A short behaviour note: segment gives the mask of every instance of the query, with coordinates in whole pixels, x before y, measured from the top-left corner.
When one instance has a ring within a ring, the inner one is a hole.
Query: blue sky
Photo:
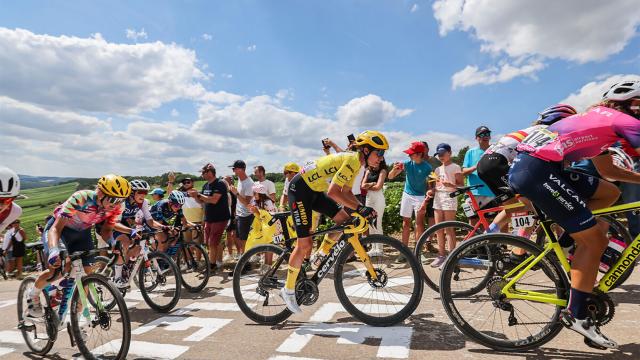
[[[401,157],[401,151],[414,136],[433,142],[452,141],[454,148],[473,141],[473,131],[480,124],[488,125],[497,134],[525,127],[541,109],[574,95],[577,105],[593,100],[597,89],[608,86],[614,76],[640,74],[638,21],[627,1],[604,8],[597,2],[568,1],[560,5],[542,1],[513,8],[513,2],[497,1],[488,6],[481,0],[393,1],[202,1],[0,2],[0,28],[5,28],[10,46],[12,32],[24,28],[33,40],[49,34],[58,56],[68,50],[63,37],[72,37],[80,43],[102,36],[104,49],[88,57],[105,63],[106,72],[77,70],[93,64],[68,62],[69,69],[78,72],[77,87],[95,93],[95,102],[120,96],[126,80],[144,84],[146,77],[136,78],[136,71],[129,72],[128,78],[98,90],[93,87],[102,75],[117,82],[118,64],[107,65],[111,45],[118,46],[160,42],[170,59],[172,44],[197,58],[190,66],[206,75],[187,80],[154,79],[149,86],[168,89],[154,105],[125,107],[120,110],[77,105],[71,100],[57,102],[56,96],[44,93],[36,99],[13,89],[31,81],[27,65],[19,73],[6,69],[19,60],[0,57],[0,68],[7,61],[0,77],[8,85],[0,86],[0,95],[13,100],[11,107],[37,106],[37,113],[63,111],[94,119],[86,124],[98,130],[87,131],[82,137],[120,137],[119,132],[131,132],[131,122],[184,126],[185,140],[205,130],[229,140],[235,136],[242,141],[242,132],[215,133],[221,121],[233,121],[234,108],[251,108],[243,102],[263,95],[268,97],[268,109],[292,113],[291,127],[310,118],[328,119],[331,125],[341,122],[338,109],[370,94],[376,97],[363,99],[359,107],[343,118],[345,123],[329,131],[319,123],[316,130],[292,135],[318,138],[304,143],[274,141],[283,147],[276,150],[261,149],[270,136],[248,135],[256,143],[244,150],[250,152],[248,160],[277,167],[287,161],[286,154],[295,154],[295,161],[310,160],[318,151],[310,146],[325,136],[340,137],[340,131],[357,132],[368,126],[400,134],[392,156]],[[64,161],[49,151],[30,154],[25,147],[22,159],[8,163],[23,173],[79,176],[85,171],[77,162],[91,163],[91,176],[110,170],[107,164],[126,174],[163,172],[162,165],[142,166],[131,161],[98,161],[98,150],[84,149]],[[210,108],[214,123],[197,127],[207,102],[194,95],[166,95],[188,83],[197,83],[209,93],[226,92],[244,100],[217,103]],[[167,160],[166,166],[189,172],[198,162],[212,158],[221,162],[248,155],[205,146],[186,162],[175,156],[157,156]],[[41,139],[34,139],[44,149],[57,148],[62,154],[69,145],[83,147],[82,140],[72,141],[73,133],[54,146]],[[609,18],[617,19],[622,13],[630,17],[616,29],[603,29],[604,35],[592,33]],[[260,126],[265,109],[257,106],[243,127]],[[143,136],[140,142],[161,142],[154,153],[178,153],[180,149],[166,148],[167,142]],[[565,7],[573,10],[575,21],[585,27],[558,24],[557,19],[564,19]],[[32,76],[51,76],[50,87],[75,80],[66,76],[56,79],[55,74],[38,75],[37,70]],[[15,130],[12,141],[24,140],[25,132]],[[39,49],[32,55],[47,60],[47,50]],[[0,149],[1,155],[12,155],[16,147]],[[158,67],[171,78],[171,65]],[[526,28],[533,29],[531,34],[510,35]],[[26,128],[25,122],[12,120],[12,126]],[[55,69],[66,75],[63,63],[56,63]],[[140,96],[154,96],[154,89],[148,89]],[[154,162],[153,155],[145,154],[141,159]],[[137,140],[128,133],[125,143]],[[459,74],[467,67],[475,67],[465,74]],[[556,5],[558,14],[548,11]],[[596,11],[603,17],[594,21]],[[79,53],[69,52],[71,60]]]

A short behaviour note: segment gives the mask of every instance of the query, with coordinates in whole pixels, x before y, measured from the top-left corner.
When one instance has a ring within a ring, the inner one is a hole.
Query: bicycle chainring
[[[603,326],[609,323],[613,318],[615,314],[615,305],[613,301],[609,295],[598,290],[594,290],[593,294],[587,301],[587,308],[589,313],[595,321],[598,326]]]
[[[311,280],[307,279],[304,279],[299,281],[296,285],[296,296],[300,304],[308,306],[312,305],[318,300],[319,296],[319,290],[317,284]]]

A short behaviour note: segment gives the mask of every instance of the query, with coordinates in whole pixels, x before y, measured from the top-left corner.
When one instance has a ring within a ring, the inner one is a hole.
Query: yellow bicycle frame
[[[358,222],[357,225],[349,225],[344,229],[344,233],[349,235],[348,241],[353,247],[355,252],[359,258],[364,264],[366,268],[372,279],[377,280],[377,275],[368,254],[362,245],[360,241],[360,235],[366,232],[368,228],[368,221],[358,213],[353,213],[352,216],[358,218]]]

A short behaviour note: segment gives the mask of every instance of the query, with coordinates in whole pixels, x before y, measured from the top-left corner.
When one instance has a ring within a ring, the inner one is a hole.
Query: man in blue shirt
[[[416,228],[415,237],[416,241],[424,231],[424,227],[426,204],[427,179],[432,171],[432,167],[424,158],[426,148],[423,142],[417,141],[411,143],[411,146],[403,152],[409,155],[409,160],[395,163],[389,174],[389,179],[393,179],[403,171],[406,171],[406,179],[400,207],[400,213],[403,219],[402,243],[408,246],[411,228],[412,215],[415,214],[416,220]],[[406,262],[403,256],[399,256],[396,262]]]
[[[478,143],[478,147],[470,149],[466,152],[463,164],[463,176],[467,177],[467,185],[471,186],[480,184],[485,186],[472,191],[480,207],[484,206],[495,197],[489,188],[479,177],[476,170],[477,164],[487,148],[489,147],[491,138],[491,132],[489,128],[485,126],[481,126],[476,129],[476,139]]]

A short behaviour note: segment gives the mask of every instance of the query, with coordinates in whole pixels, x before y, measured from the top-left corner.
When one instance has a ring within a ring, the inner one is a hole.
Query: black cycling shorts
[[[496,197],[507,194],[510,194],[500,189],[504,187],[509,187],[508,176],[509,169],[510,167],[507,158],[500,154],[494,153],[492,154],[486,154],[482,156],[477,165],[477,172],[479,177],[490,189],[494,193]]]
[[[298,238],[309,237],[312,224],[312,210],[329,217],[333,218],[337,215],[341,208],[335,201],[330,198],[323,192],[318,192],[311,189],[298,173],[290,182],[288,193],[288,200],[297,234]]]
[[[70,254],[79,251],[93,250],[94,246],[91,228],[83,230],[76,230],[66,227],[62,231],[58,248],[62,251],[66,251]],[[48,234],[49,230],[53,225],[55,218],[51,218],[45,227],[41,239],[43,246],[43,251],[46,258],[48,258],[49,247],[48,244]],[[95,262],[95,256],[91,255],[92,256],[82,256],[82,262],[83,266],[89,266]]]
[[[509,173],[509,183],[514,190],[530,200],[549,217],[570,233],[574,233],[588,229],[596,225],[596,220],[586,203],[596,191],[600,180],[591,176],[565,171],[560,163],[545,161],[523,153],[517,156]]]

